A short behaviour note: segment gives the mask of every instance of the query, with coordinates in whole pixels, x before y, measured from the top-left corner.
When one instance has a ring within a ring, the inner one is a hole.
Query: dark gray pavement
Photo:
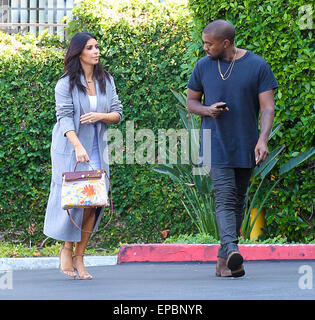
[[[251,261],[245,262],[246,275],[241,278],[221,278],[215,276],[215,263],[131,263],[87,268],[95,279],[87,281],[68,279],[56,269],[32,270],[12,270],[12,289],[0,289],[0,300],[7,299],[34,299],[65,300],[69,299],[98,300],[213,300],[221,299],[227,300],[284,300],[315,299],[315,260],[310,260],[293,261]],[[1,285],[5,284],[4,278],[0,279]],[[302,289],[306,287],[311,289]]]

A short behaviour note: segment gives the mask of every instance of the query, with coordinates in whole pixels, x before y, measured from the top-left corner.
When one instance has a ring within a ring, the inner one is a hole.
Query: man
[[[236,48],[234,44],[235,31],[232,24],[224,20],[215,20],[204,28],[202,35],[206,56],[198,60],[190,77],[188,85],[187,104],[189,112],[200,115],[202,119],[201,129],[211,129],[211,166],[210,175],[213,182],[216,202],[216,217],[219,230],[221,245],[218,252],[218,259],[216,269],[216,276],[243,276],[245,272],[243,264],[243,258],[239,252],[237,243],[243,216],[245,197],[253,167],[264,161],[268,154],[267,144],[274,117],[274,98],[273,91],[278,85],[269,65],[263,58],[248,50]],[[258,124],[259,112],[261,113],[260,128],[260,134],[258,137]]]

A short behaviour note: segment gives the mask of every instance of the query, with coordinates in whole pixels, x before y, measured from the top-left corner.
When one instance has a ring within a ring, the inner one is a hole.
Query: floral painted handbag
[[[108,192],[105,179],[107,177],[110,186],[109,177],[104,169],[99,170],[81,171],[75,171],[79,162],[77,162],[73,172],[62,172],[61,206],[63,210],[67,210],[69,216],[72,222],[78,228],[82,231],[80,227],[74,222],[68,209],[77,208],[93,208],[109,206]],[[111,205],[112,207],[112,200]]]

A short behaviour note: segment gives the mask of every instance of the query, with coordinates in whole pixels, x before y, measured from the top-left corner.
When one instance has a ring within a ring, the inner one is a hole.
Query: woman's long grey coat
[[[70,94],[69,89],[69,77],[67,76],[58,80],[55,89],[56,112],[57,122],[54,126],[52,134],[51,154],[52,168],[52,175],[49,198],[46,211],[44,227],[44,234],[58,240],[74,242],[81,242],[81,233],[70,220],[66,210],[61,209],[61,198],[62,172],[73,171],[76,163],[76,157],[74,147],[65,135],[68,130],[75,130],[77,136],[89,155],[91,154],[93,144],[94,132],[93,124],[80,124],[80,116],[86,113],[90,112],[90,104],[88,95],[86,95],[75,86]],[[113,78],[106,81],[106,94],[102,94],[96,80],[97,106],[97,112],[107,113],[112,112],[117,112],[122,118],[122,105],[117,95]],[[99,121],[97,124],[98,140],[101,162],[101,168],[106,170],[109,176],[109,167],[106,130],[107,125]],[[83,208],[76,208],[70,210],[71,215],[78,225],[82,226]],[[96,217],[93,232],[96,231],[104,211],[104,208],[98,208],[96,212]],[[79,163],[77,167],[77,171],[84,170],[91,170],[87,163]],[[86,87],[84,76],[81,74],[81,82]]]

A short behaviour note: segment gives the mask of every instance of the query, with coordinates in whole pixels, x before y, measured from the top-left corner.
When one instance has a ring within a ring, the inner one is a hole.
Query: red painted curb
[[[202,261],[216,261],[219,244],[132,244],[130,245],[122,245],[119,250],[117,263],[136,262],[167,262]],[[246,260],[276,260],[315,259],[315,244],[241,244],[237,246],[245,261]]]

